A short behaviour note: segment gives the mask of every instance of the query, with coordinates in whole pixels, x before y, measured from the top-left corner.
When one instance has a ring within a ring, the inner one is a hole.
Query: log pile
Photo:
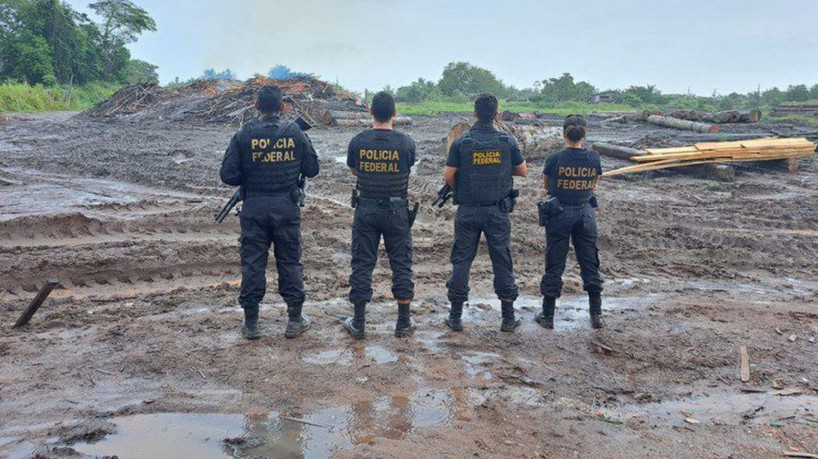
[[[561,128],[539,126],[498,121],[495,126],[500,130],[512,136],[517,140],[524,157],[528,160],[540,159],[544,158],[550,153],[564,146],[564,141]],[[447,154],[453,142],[471,129],[471,124],[464,120],[460,120],[453,124],[447,136],[443,138],[442,142],[444,154]]]
[[[699,143],[692,146],[643,150],[644,154],[630,158],[640,164],[607,172],[603,176],[609,176],[687,166],[716,163],[783,160],[791,161],[798,158],[810,156],[816,151],[816,145],[804,138],[770,138],[764,139],[729,142]]]
[[[705,123],[718,124],[745,123],[756,123],[760,122],[762,115],[760,110],[755,109],[747,111],[741,112],[737,110],[733,110],[717,112],[712,112],[692,110],[675,110],[667,114],[667,116],[683,120]]]
[[[797,115],[818,117],[818,104],[801,104],[799,105],[782,105],[773,107],[771,115],[777,117],[784,116]]]
[[[532,124],[536,120],[542,119],[544,116],[544,114],[537,112],[513,112],[506,110],[499,114],[498,119],[505,122],[513,122],[521,124]]]
[[[329,126],[350,127],[366,127],[372,125],[372,117],[368,111],[353,111],[325,110],[320,119],[321,124]],[[408,126],[412,124],[412,118],[407,116],[398,116],[393,119],[394,126]]]

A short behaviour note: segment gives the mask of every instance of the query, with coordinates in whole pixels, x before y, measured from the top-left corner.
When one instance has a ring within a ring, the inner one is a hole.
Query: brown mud
[[[548,333],[534,323],[545,238],[535,219],[542,160],[534,161],[529,179],[518,181],[523,196],[513,216],[515,264],[522,297],[516,305],[525,323],[516,334],[501,334],[488,254],[482,248],[472,270],[472,299],[466,311],[466,331],[455,335],[443,327],[454,208],[430,208],[445,162],[440,146],[449,118],[418,118],[408,131],[418,142],[420,160],[411,183],[411,196],[424,204],[414,231],[417,334],[405,340],[392,337],[396,309],[391,302],[387,259],[377,265],[367,340],[355,343],[343,334],[337,318],[348,313],[349,238],[352,213],[347,204],[352,183],[341,158],[355,130],[323,127],[310,132],[321,158],[322,175],[308,186],[309,204],[303,211],[307,306],[315,326],[300,340],[284,340],[285,310],[276,292],[273,264],[262,314],[262,341],[248,344],[239,336],[237,218],[215,225],[213,216],[231,193],[219,183],[217,171],[231,130],[223,127],[161,123],[100,122],[64,115],[39,115],[0,123],[0,322],[0,456],[5,457],[325,457],[780,457],[785,450],[818,453],[818,211],[818,168],[813,159],[803,159],[798,174],[741,165],[736,182],[722,184],[668,170],[602,182],[599,194],[600,250],[606,283],[606,330],[591,332],[576,262],[570,256],[557,329]],[[590,131],[596,140],[636,143],[648,136],[673,135],[673,131],[655,127],[605,124],[591,119]],[[10,329],[41,284],[52,276],[62,282],[25,330]],[[740,345],[749,347],[752,381],[743,384],[738,377]],[[606,171],[626,163],[603,158]],[[742,130],[781,128],[764,124]]]

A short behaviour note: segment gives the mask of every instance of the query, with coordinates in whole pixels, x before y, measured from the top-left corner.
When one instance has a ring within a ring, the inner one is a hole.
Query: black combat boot
[[[462,318],[463,306],[463,302],[451,302],[451,308],[449,317],[445,319],[445,323],[452,331],[459,332],[463,330]]]
[[[543,297],[543,310],[536,315],[535,319],[538,324],[547,329],[554,329],[554,321],[556,302],[556,298],[550,297]]]
[[[502,318],[501,331],[506,332],[512,332],[521,324],[521,320],[515,317],[514,305],[514,301],[502,301]]]
[[[344,323],[344,327],[351,336],[357,339],[363,339],[365,336],[365,311],[366,303],[354,304],[354,317],[347,318]]]
[[[601,293],[597,292],[598,293],[589,293],[590,316],[591,324],[592,328],[597,329],[602,329],[604,325],[602,318],[602,302]]]
[[[244,337],[248,340],[256,340],[260,339],[260,333],[258,328],[259,306],[255,305],[256,306],[244,307],[245,318],[243,327],[242,329]]]
[[[395,337],[405,337],[410,335],[416,330],[416,326],[410,315],[410,304],[398,304],[399,312],[395,332]]]
[[[285,332],[285,337],[289,339],[295,338],[304,332],[309,328],[311,323],[309,317],[302,314],[303,303],[296,303],[288,305],[288,321]]]

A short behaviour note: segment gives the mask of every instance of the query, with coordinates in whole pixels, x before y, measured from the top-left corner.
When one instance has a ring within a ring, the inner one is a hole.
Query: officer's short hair
[[[258,108],[260,112],[265,114],[276,113],[280,111],[282,106],[283,96],[281,89],[277,86],[273,85],[266,85],[259,89],[257,97]]]
[[[573,142],[578,142],[584,139],[587,133],[587,121],[580,115],[569,115],[564,122],[564,132],[567,138]]]
[[[378,122],[387,122],[394,116],[396,107],[394,98],[389,92],[381,91],[373,96],[371,107],[371,113]]]
[[[474,106],[479,121],[488,122],[493,122],[497,116],[499,103],[497,97],[491,94],[483,93],[476,98]]]

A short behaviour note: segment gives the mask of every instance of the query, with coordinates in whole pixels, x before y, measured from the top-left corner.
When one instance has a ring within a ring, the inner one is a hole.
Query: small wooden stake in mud
[[[750,369],[749,356],[748,351],[746,346],[740,346],[740,378],[742,382],[750,382]]]
[[[53,290],[59,283],[58,279],[55,278],[48,281],[41,289],[38,294],[34,299],[15,324],[13,328],[18,328],[27,325],[31,319]]]

